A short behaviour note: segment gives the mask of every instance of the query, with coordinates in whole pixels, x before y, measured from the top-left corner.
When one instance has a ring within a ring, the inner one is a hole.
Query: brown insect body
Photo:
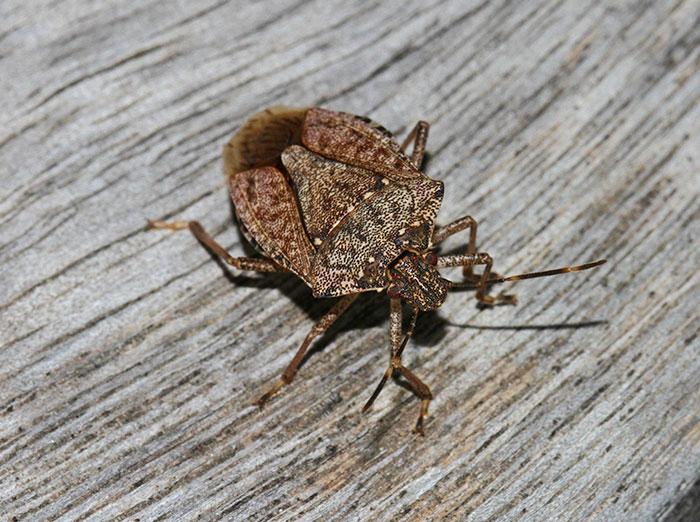
[[[258,115],[241,129],[226,150],[258,151],[263,144],[271,154],[260,161],[255,154],[242,153],[243,158],[229,170],[231,191],[238,218],[254,243],[262,245],[262,253],[296,273],[312,288],[315,297],[331,297],[386,288],[389,282],[389,265],[406,250],[421,252],[428,249],[443,193],[443,184],[426,176],[415,168],[386,130],[353,116],[316,108],[306,110],[275,108]],[[286,129],[287,133],[273,134],[280,137],[275,151],[264,128]],[[302,223],[307,235],[307,241],[298,233],[279,235],[278,228],[299,229]],[[281,212],[274,213],[271,204],[279,204]],[[294,213],[291,207],[297,204],[301,213]]]
[[[365,407],[371,406],[389,377],[401,376],[423,403],[415,429],[420,433],[432,394],[427,386],[400,362],[402,353],[413,330],[418,312],[440,308],[452,286],[461,286],[442,277],[437,269],[462,265],[466,283],[477,285],[476,299],[485,304],[515,304],[514,296],[490,296],[485,292],[490,284],[593,268],[605,261],[516,276],[491,278],[491,256],[476,252],[476,221],[467,216],[438,229],[434,223],[443,195],[443,183],[425,176],[420,170],[429,126],[420,121],[401,146],[386,129],[366,118],[319,108],[298,109],[279,106],[268,108],[249,119],[224,149],[225,168],[236,213],[243,234],[265,258],[233,258],[195,222],[150,222],[151,228],[190,229],[203,244],[233,266],[244,270],[294,272],[311,288],[315,297],[340,297],[336,304],[313,328],[276,385],[259,400],[261,405],[292,380],[311,342],[324,332],[350,305],[360,292],[386,290],[390,298],[391,338],[390,365]],[[449,236],[466,229],[471,231],[465,255],[437,256],[433,247]],[[412,313],[408,329],[402,333],[401,300],[409,303]],[[484,265],[484,271],[478,276],[472,273],[473,265]],[[403,152],[413,142],[411,157]]]

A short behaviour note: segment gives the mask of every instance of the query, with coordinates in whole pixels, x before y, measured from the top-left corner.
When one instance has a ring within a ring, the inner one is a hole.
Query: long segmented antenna
[[[592,262],[575,266],[570,266],[554,269],[544,271],[527,273],[501,277],[487,280],[488,283],[501,283],[505,282],[544,277],[566,273],[582,271],[596,267],[606,263],[606,258]]]

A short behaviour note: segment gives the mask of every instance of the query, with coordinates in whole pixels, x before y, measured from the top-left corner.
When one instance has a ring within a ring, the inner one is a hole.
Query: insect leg
[[[443,227],[438,227],[434,230],[431,244],[436,245],[443,241],[448,237],[465,229],[469,229],[469,240],[467,245],[466,256],[476,256],[477,221],[470,216],[465,216]],[[487,263],[471,262],[450,266],[463,266],[463,276],[468,283],[476,284],[479,289],[477,297],[479,301],[485,304],[496,304],[491,302],[492,297],[484,294],[489,283],[482,283],[488,279],[488,275],[498,277],[499,275],[495,273],[491,273],[491,268]],[[480,276],[473,272],[473,266],[477,264],[486,264],[488,272],[486,279],[483,274]],[[503,295],[495,301],[502,303],[515,304],[516,300],[515,296],[509,295],[507,296]]]
[[[429,404],[433,397],[430,388],[424,383],[413,373],[402,365],[395,368],[399,374],[404,377],[404,378],[415,395],[421,399],[421,406],[418,418],[414,430],[417,434],[424,435],[424,430],[423,428],[424,420],[428,413]]]
[[[486,293],[489,283],[493,282],[490,278],[493,261],[490,255],[486,253],[475,253],[477,254],[439,256],[437,260],[437,267],[442,268],[460,266],[464,267],[478,265],[484,265],[485,267],[481,275],[477,284],[476,298],[480,302],[487,305],[506,304],[516,304],[517,300],[514,295],[500,294],[494,297]],[[459,286],[457,283],[453,286]]]
[[[202,244],[210,251],[214,253],[227,263],[241,270],[246,270],[262,272],[279,272],[285,270],[268,259],[262,258],[233,257],[205,231],[199,222],[195,221],[177,221],[169,222],[148,220],[148,229],[157,229],[180,230],[189,228],[198,241]]]
[[[448,237],[469,228],[469,239],[466,252],[467,255],[474,255],[476,252],[476,246],[477,224],[476,220],[470,216],[465,216],[443,227],[438,227],[434,230],[431,244],[437,245]],[[475,281],[478,278],[473,274],[472,265],[463,265],[463,273],[466,279]]]
[[[401,151],[404,152],[410,143],[413,142],[413,149],[411,155],[411,161],[416,168],[420,169],[422,164],[428,136],[429,124],[424,121],[419,121],[401,145]]]
[[[363,412],[368,410],[376,399],[387,381],[395,372],[404,378],[412,392],[422,401],[419,416],[415,428],[416,432],[423,435],[423,421],[428,412],[428,408],[432,395],[428,386],[402,364],[401,357],[404,349],[413,332],[417,317],[417,310],[414,310],[406,333],[402,337],[402,316],[400,299],[391,299],[390,308],[390,331],[391,347],[390,364],[372,395],[363,408]]]
[[[359,294],[351,294],[341,297],[334,305],[312,328],[297,351],[294,357],[276,383],[264,394],[255,402],[260,408],[283,387],[291,383],[309,347],[314,339],[324,333],[347,309]]]

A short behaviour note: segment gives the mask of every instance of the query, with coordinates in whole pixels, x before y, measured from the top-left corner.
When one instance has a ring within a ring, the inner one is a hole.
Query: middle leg
[[[466,283],[474,283],[477,287],[477,300],[485,305],[504,304],[516,304],[517,300],[514,295],[499,294],[496,298],[487,294],[490,276],[498,277],[498,274],[492,273],[491,269],[493,261],[490,255],[476,252],[477,221],[470,216],[464,216],[443,227],[436,227],[433,233],[431,244],[436,245],[453,235],[469,228],[469,238],[465,254],[461,256],[444,256],[440,258],[438,266],[461,266]],[[472,268],[476,265],[486,265],[481,275],[475,274]]]
[[[469,229],[469,238],[466,250],[466,255],[474,255],[476,251],[477,221],[470,216],[464,216],[443,227],[438,227],[434,230],[431,242],[432,245],[436,245],[453,235],[464,230]],[[478,280],[478,276],[474,275],[472,265],[463,265],[463,274],[466,279],[474,282]]]
[[[349,307],[359,294],[351,294],[342,297],[335,304],[313,327],[306,337],[297,351],[294,357],[276,383],[255,402],[261,409],[268,400],[278,393],[281,388],[291,383],[297,371],[313,340],[324,333]]]
[[[479,302],[485,305],[508,304],[517,304],[517,300],[516,296],[502,293],[497,296],[492,296],[486,293],[492,276],[491,270],[493,262],[492,257],[487,253],[476,253],[478,254],[457,255],[439,256],[437,260],[437,267],[442,268],[455,267],[462,266],[462,267],[478,265],[484,265],[484,269],[482,273],[478,278],[476,297]]]

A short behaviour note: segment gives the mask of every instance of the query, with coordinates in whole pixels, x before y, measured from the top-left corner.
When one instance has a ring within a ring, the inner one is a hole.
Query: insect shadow
[[[572,323],[531,324],[505,325],[482,325],[466,323],[459,323],[447,322],[447,325],[468,329],[485,330],[513,330],[517,331],[524,330],[534,330],[538,331],[545,330],[559,330],[574,329],[589,328],[606,325],[610,322],[606,320],[596,320],[592,321],[587,321]]]

